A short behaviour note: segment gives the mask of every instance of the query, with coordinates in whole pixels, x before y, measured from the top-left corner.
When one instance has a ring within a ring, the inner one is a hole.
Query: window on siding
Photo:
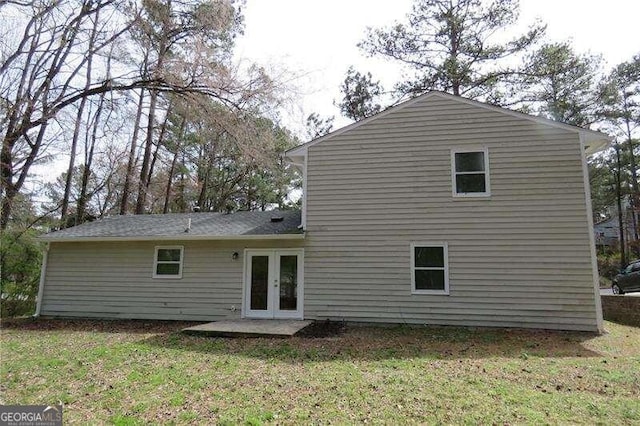
[[[157,246],[155,250],[153,278],[181,278],[182,274],[183,260],[183,246]]]
[[[460,197],[469,197],[486,196],[490,195],[488,151],[486,148],[481,150],[452,150],[452,177],[453,195]]]
[[[448,294],[449,290],[448,275],[448,248],[446,243],[412,243],[411,249],[412,292],[418,294]]]

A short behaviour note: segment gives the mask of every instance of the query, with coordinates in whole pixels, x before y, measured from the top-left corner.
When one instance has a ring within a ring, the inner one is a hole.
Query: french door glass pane
[[[297,277],[298,273],[297,268],[297,255],[284,255],[280,257],[280,273],[279,310],[297,310]]]
[[[269,260],[269,256],[251,256],[251,302],[250,300],[251,310],[267,310],[268,302],[268,292]]]

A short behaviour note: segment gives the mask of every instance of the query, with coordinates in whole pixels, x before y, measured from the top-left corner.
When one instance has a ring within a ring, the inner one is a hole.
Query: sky
[[[336,116],[335,129],[349,123],[334,105],[334,101],[340,98],[339,87],[350,64],[360,71],[369,71],[388,88],[400,78],[399,66],[380,60],[365,58],[356,45],[363,38],[367,27],[385,26],[403,18],[411,9],[412,0],[248,0],[243,10],[245,18],[245,34],[237,41],[236,54],[239,59],[256,62],[274,70],[286,70],[287,82],[296,89],[292,101],[281,113],[283,125],[302,135],[306,118],[312,111],[324,116]],[[640,32],[637,21],[640,14],[640,0],[520,0],[520,29],[523,30],[537,18],[547,25],[547,38],[552,41],[572,40],[576,51],[602,55],[607,69],[640,53]]]

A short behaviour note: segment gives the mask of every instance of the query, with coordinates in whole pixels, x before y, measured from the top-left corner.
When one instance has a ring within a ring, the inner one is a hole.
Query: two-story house
[[[367,322],[543,328],[600,331],[602,323],[586,158],[609,143],[607,135],[437,92],[430,92],[298,147],[285,154],[304,176],[302,211],[174,214],[112,217],[45,235],[49,248],[44,260],[37,313],[58,316],[214,320],[232,317],[328,319]]]

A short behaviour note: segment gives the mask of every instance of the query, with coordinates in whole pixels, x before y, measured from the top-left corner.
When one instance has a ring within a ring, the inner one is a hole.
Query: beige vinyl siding
[[[303,241],[268,241],[244,242],[186,241],[169,243],[184,246],[184,261],[181,279],[152,278],[154,263],[154,250],[156,246],[165,246],[167,242],[59,242],[50,244],[43,297],[41,315],[72,317],[131,318],[178,320],[211,320],[240,317],[242,301],[244,248],[295,248],[303,246]],[[232,260],[233,252],[238,252],[240,258]]]
[[[535,327],[596,331],[597,327],[587,215],[579,139],[576,133],[440,97],[429,97],[307,148],[307,235],[305,243],[305,317],[365,321],[461,325]],[[449,254],[449,295],[411,295],[410,242],[447,242]],[[451,148],[488,148],[491,196],[484,198],[456,198],[452,197]]]

